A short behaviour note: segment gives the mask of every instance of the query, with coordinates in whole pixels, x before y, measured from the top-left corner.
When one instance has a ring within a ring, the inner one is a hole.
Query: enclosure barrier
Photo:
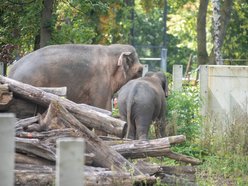
[[[206,125],[213,124],[216,130],[222,133],[228,128],[228,125],[236,123],[240,123],[247,124],[248,108],[248,66],[241,66],[219,65],[204,65],[200,67],[200,92],[203,103],[202,106],[202,115],[206,117]]]
[[[14,184],[14,171],[15,151],[15,137],[14,139],[15,133],[15,127],[16,119],[14,114],[10,113],[1,113],[0,116],[0,185],[3,186],[13,186]]]
[[[57,157],[56,162],[56,186],[83,186],[84,184],[84,175],[83,171],[84,163],[84,155],[83,157],[85,147],[83,138],[61,138],[56,141],[57,145],[56,153]]]
[[[183,66],[181,65],[173,65],[173,89],[172,87],[173,91],[180,91],[182,90],[182,86],[183,70]]]

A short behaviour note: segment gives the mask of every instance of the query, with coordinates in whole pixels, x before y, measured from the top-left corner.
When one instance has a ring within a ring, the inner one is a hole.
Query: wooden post
[[[173,65],[173,91],[181,91],[182,89],[182,84],[183,70],[183,66],[181,65]]]
[[[14,128],[16,120],[15,115],[11,113],[4,113],[0,114],[0,164],[0,185],[7,186],[13,186],[14,184],[14,169],[15,149],[15,141],[14,137],[15,133]]]
[[[84,140],[81,138],[61,138],[57,140],[57,150],[56,171],[56,186],[83,186],[84,184],[84,174],[83,170],[84,166],[84,147],[85,149]]]

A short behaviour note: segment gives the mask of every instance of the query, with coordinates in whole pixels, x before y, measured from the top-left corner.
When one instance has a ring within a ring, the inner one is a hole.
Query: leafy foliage
[[[173,129],[174,134],[181,134],[186,135],[187,139],[191,142],[193,142],[198,135],[199,133],[201,118],[199,112],[200,105],[199,90],[197,87],[184,87],[182,91],[176,91],[171,93],[167,100],[167,108],[168,112],[167,113],[168,127]]]
[[[233,1],[234,4],[231,18],[228,29],[227,28],[227,33],[223,48],[223,57],[229,59],[246,59],[246,61],[242,61],[233,63],[229,60],[229,64],[241,64],[245,65],[248,61],[247,47],[248,45],[248,19],[247,21],[248,13],[248,5],[246,1],[244,0]]]
[[[32,49],[34,44],[35,37],[39,31],[39,27],[40,23],[39,16],[43,6],[41,1],[24,1],[21,3],[18,1],[5,1],[1,3],[0,14],[0,46],[7,44],[11,44],[19,46],[20,52],[24,52]]]

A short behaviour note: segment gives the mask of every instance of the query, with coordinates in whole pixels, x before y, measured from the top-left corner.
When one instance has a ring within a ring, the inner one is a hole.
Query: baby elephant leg
[[[152,116],[148,115],[141,115],[143,116],[139,116],[135,119],[136,133],[136,138],[140,140],[147,140],[148,138],[148,134],[149,130],[152,120]]]

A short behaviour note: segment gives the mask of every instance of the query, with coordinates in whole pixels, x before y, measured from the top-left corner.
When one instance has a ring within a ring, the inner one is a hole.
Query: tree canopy
[[[213,46],[212,3],[204,0],[131,0],[6,0],[1,3],[0,12],[0,47],[9,44],[16,46],[15,57],[21,56],[38,48],[46,45],[67,43],[100,44],[125,43],[133,44],[136,48],[140,57],[160,57],[160,52],[163,45],[163,27],[164,3],[167,2],[167,18],[166,22],[168,58],[168,71],[171,72],[173,64],[183,64],[185,67],[191,55],[197,56],[198,60],[195,60],[195,66],[211,62]],[[245,0],[237,0],[232,4],[228,4],[229,0],[223,0],[221,4],[223,30],[223,43],[221,47],[222,55],[224,59],[247,59],[235,62],[239,64],[243,64],[247,63],[248,29],[248,5]],[[159,67],[159,63],[153,61],[148,64],[153,68]],[[225,60],[225,64],[235,61]],[[206,24],[199,22],[205,20]],[[230,10],[230,16],[226,15]]]

